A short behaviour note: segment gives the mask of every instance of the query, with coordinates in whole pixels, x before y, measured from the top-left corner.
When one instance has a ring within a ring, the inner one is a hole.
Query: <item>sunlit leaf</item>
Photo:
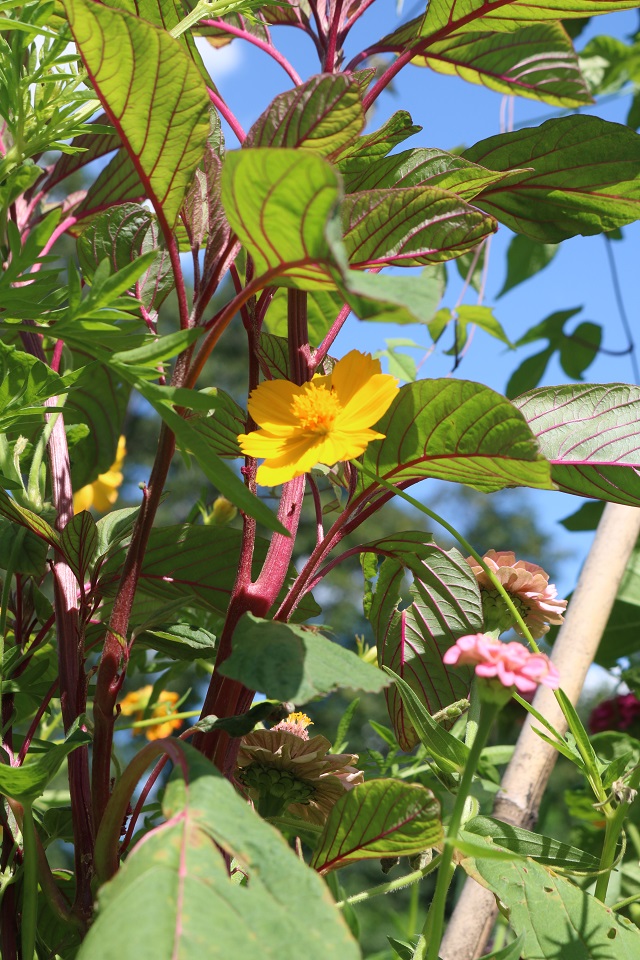
[[[466,484],[487,493],[505,486],[530,486],[545,489],[551,488],[549,464],[541,457],[535,438],[523,415],[505,398],[486,387],[472,382],[444,379],[419,381],[402,387],[396,400],[375,428],[385,435],[385,440],[371,442],[364,455],[364,467],[394,482],[425,477],[435,477]]]
[[[359,860],[413,855],[430,848],[442,839],[442,825],[440,819],[440,806],[431,791],[417,784],[409,784],[390,779],[379,779],[358,785],[343,795],[333,807],[318,843],[311,864],[321,874]]]
[[[167,822],[149,834],[134,848],[112,880],[100,887],[98,915],[78,953],[79,960],[134,960],[151,954],[157,960],[195,960],[204,956],[221,958],[253,956],[258,943],[261,957],[272,960],[297,952],[303,942],[307,960],[324,960],[331,953],[342,960],[358,960],[359,951],[322,880],[289,847],[277,830],[261,820],[210,762],[188,746],[182,745],[187,773],[177,768],[164,793],[163,808]],[[246,885],[238,883],[238,876],[230,877],[226,855],[237,860],[239,869],[251,879]],[[291,911],[292,889],[295,893],[297,910]],[[120,934],[113,937],[114,922]]]
[[[640,387],[622,384],[578,384],[536,389],[515,399],[514,404],[522,413],[539,442],[543,453],[550,463],[552,479],[559,488],[565,492],[636,506],[640,505],[640,457],[637,440],[637,426],[640,415]]]
[[[200,72],[181,44],[164,30],[128,13],[86,0],[63,0],[75,40],[94,87],[123,142],[161,221],[170,228],[175,222],[186,191],[202,155],[209,130],[209,99]]]
[[[361,100],[359,84],[345,74],[334,75],[323,74],[311,78],[299,86],[276,97],[248,132],[244,147],[295,147],[305,150],[310,150],[324,156],[330,155],[354,139],[362,130],[365,120]]]
[[[579,115],[546,121],[540,126],[498,135],[479,142],[465,152],[465,158],[494,170],[530,167],[530,172],[520,174],[517,180],[489,186],[473,202],[517,232],[546,243],[554,243],[577,234],[588,235],[609,231],[640,218],[640,136],[625,126],[591,116]]]
[[[548,868],[532,860],[504,863],[479,858],[462,860],[462,866],[471,876],[498,896],[509,911],[510,923],[516,933],[524,938],[523,955],[530,960],[547,960],[558,956],[563,944],[570,943],[572,960],[593,960],[600,957],[610,957],[616,960],[635,960],[640,950],[640,931],[630,921],[611,910],[590,894]]]

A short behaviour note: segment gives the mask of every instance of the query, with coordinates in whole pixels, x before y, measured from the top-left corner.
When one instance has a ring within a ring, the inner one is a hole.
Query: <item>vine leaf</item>
[[[197,67],[181,45],[164,30],[126,12],[87,0],[63,0],[74,38],[93,84],[107,114],[115,126],[163,226],[169,229],[173,227],[196,168],[202,157],[209,130],[209,100],[204,82]]]
[[[589,235],[610,231],[640,218],[640,136],[625,126],[589,116],[579,115],[546,121],[538,127],[498,135],[479,142],[463,153],[465,158],[494,170],[529,167],[529,171],[512,180],[491,185],[475,198],[475,204],[493,215],[516,232],[546,243],[555,243],[578,234]]]
[[[454,549],[447,551],[433,542],[425,542],[425,533],[411,531],[365,544],[362,549],[385,558],[380,568],[376,588],[368,614],[376,638],[379,666],[388,667],[408,684],[431,714],[467,697],[473,672],[472,668],[449,668],[442,661],[443,654],[460,636],[480,630],[483,624],[482,608],[476,578],[460,553]],[[385,689],[389,713],[397,740],[403,750],[410,751],[420,740],[408,716],[397,685]],[[400,591],[406,568],[413,574],[409,605],[401,601]]]
[[[525,417],[551,467],[552,479],[561,490],[568,493],[636,506],[640,506],[640,454],[637,425],[640,418],[640,387],[622,384],[571,384],[557,387],[546,387],[530,391],[512,401]]]
[[[318,842],[311,864],[321,875],[360,860],[414,855],[430,848],[442,839],[442,826],[440,818],[440,806],[431,790],[416,784],[409,784],[391,779],[377,779],[358,785],[343,795],[333,807]]]
[[[354,654],[309,628],[265,620],[246,614],[240,622],[234,634],[233,652],[219,669],[223,675],[240,681],[250,689],[259,690],[270,698],[302,704],[313,698],[344,687],[377,693],[390,682],[381,671],[361,660]]]
[[[553,489],[549,465],[540,452],[534,435],[522,413],[503,396],[480,384],[449,379],[419,381],[403,386],[391,407],[376,427],[386,438],[369,444],[362,461],[367,469],[393,482],[432,477],[466,484],[484,492],[492,492],[507,486],[529,486],[541,489]]]

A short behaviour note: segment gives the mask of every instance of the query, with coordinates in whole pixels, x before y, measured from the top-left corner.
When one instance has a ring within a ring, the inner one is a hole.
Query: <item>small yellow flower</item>
[[[126,695],[120,703],[121,713],[126,716],[133,716],[134,722],[145,719],[145,712],[148,708],[153,689],[152,685],[148,685]],[[173,730],[182,727],[183,720],[178,719],[171,719],[146,728],[133,729],[133,735],[140,735],[144,733],[148,740],[155,740],[170,736]],[[161,691],[156,702],[152,707],[147,719],[165,717],[173,713],[175,705],[179,699],[179,693],[168,691]]]
[[[330,375],[318,376],[300,386],[286,380],[264,381],[250,396],[248,410],[260,429],[237,437],[244,455],[266,459],[257,472],[257,482],[266,486],[274,486],[288,481],[307,472],[317,463],[332,465],[360,456],[372,440],[381,439],[385,436],[370,429],[385,413],[397,395],[398,383],[394,377],[382,373],[380,363],[369,355],[354,350],[337,362]]]
[[[100,475],[93,483],[86,485],[76,492],[73,498],[74,510],[76,514],[93,506],[95,510],[102,513],[107,512],[116,501],[118,496],[118,489],[122,483],[123,477],[122,468],[126,452],[126,440],[124,436],[120,436],[117,449],[116,458],[110,469],[105,473]]]

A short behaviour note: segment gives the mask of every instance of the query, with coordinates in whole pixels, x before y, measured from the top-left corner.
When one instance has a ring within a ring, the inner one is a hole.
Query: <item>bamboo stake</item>
[[[589,668],[596,654],[631,553],[640,534],[640,509],[609,502],[605,509],[573,595],[564,623],[557,636],[552,658],[560,673],[562,688],[573,704],[577,702]],[[529,829],[535,824],[541,799],[558,754],[533,731],[531,717],[528,713],[514,753],[507,767],[492,815],[506,822]],[[468,877],[443,939],[441,950],[442,960],[472,960],[484,954],[497,914],[494,894]],[[540,685],[532,704],[563,734],[566,730],[566,723],[552,691]]]

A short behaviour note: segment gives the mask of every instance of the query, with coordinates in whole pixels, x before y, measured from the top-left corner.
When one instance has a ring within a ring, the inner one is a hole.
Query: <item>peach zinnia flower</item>
[[[136,722],[145,719],[158,718],[157,724],[142,728],[133,728],[133,735],[145,735],[147,739],[151,741],[170,736],[174,729],[179,729],[184,721],[180,719],[171,719],[163,722],[162,718],[166,717],[173,713],[175,705],[179,699],[179,693],[170,691],[161,691],[156,702],[152,705],[147,718],[144,713],[148,710],[153,690],[153,685],[146,685],[138,690],[128,693],[119,704],[121,713],[126,716],[132,716]]]
[[[97,511],[103,513],[108,511],[116,501],[118,496],[118,490],[123,480],[122,466],[126,455],[126,440],[124,436],[120,436],[115,461],[107,472],[99,475],[93,483],[84,486],[75,493],[73,499],[74,513],[78,513],[93,507]]]
[[[317,463],[331,465],[360,456],[372,440],[381,439],[385,436],[370,429],[388,409],[398,392],[398,382],[394,377],[382,373],[380,363],[369,355],[353,350],[337,362],[329,375],[318,375],[302,386],[283,379],[264,381],[250,394],[248,411],[260,429],[237,437],[244,455],[266,459],[257,471],[257,482],[266,486],[275,486],[308,472]]]
[[[329,754],[330,742],[320,735],[309,738],[306,728],[312,722],[303,713],[295,713],[269,730],[256,730],[242,738],[238,756],[238,780],[246,786],[259,811],[266,816],[276,816],[286,812],[317,824],[323,824],[336,801],[348,790],[363,780],[363,773],[351,765],[358,760],[357,755]]]
[[[549,576],[539,565],[523,560],[516,561],[514,552],[489,550],[483,559],[510,595],[534,639],[539,639],[548,631],[550,624],[561,625],[567,604],[566,600],[558,599],[555,585],[549,583]],[[514,622],[511,614],[485,572],[473,558],[466,558],[480,586],[485,618],[485,628],[489,631],[496,629],[502,632],[513,627],[522,637],[522,632]]]
[[[545,654],[529,652],[524,645],[518,642],[504,643],[485,634],[475,634],[462,636],[444,653],[443,662],[450,665],[474,665],[476,675],[483,678],[495,678],[506,687],[515,687],[521,693],[528,693],[536,689],[539,683],[555,690],[561,684],[557,669]]]

